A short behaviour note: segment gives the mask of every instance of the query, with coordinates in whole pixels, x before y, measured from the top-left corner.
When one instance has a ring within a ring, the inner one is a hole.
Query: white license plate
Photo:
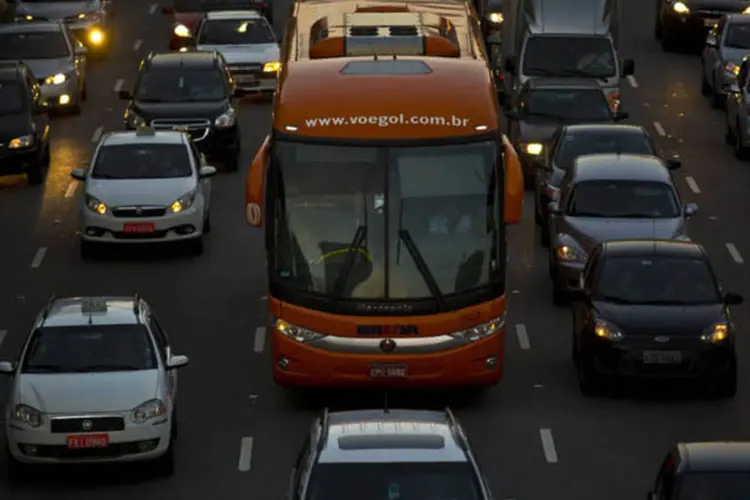
[[[370,367],[370,376],[373,378],[403,378],[407,376],[407,369],[406,365],[375,365]]]
[[[704,26],[709,27],[714,27],[717,23],[718,25],[718,19],[704,19]]]
[[[645,351],[643,354],[643,362],[646,364],[680,364],[682,361],[682,353],[679,351]]]

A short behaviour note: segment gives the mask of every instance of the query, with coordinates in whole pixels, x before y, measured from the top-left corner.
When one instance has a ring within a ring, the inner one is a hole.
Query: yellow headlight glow
[[[684,2],[678,1],[679,2],[675,2],[673,6],[673,10],[677,13],[682,14],[686,14],[690,12],[690,10]]]
[[[58,74],[45,78],[45,83],[51,85],[59,85],[65,82],[67,78],[65,74],[59,73]]]
[[[541,154],[543,150],[543,145],[538,143],[531,143],[527,144],[525,149],[527,154],[533,155],[536,156]]]
[[[8,149],[21,149],[29,147],[33,145],[34,141],[33,136],[27,135],[29,136],[24,136],[15,138],[10,141],[8,145]]]
[[[184,210],[184,206],[182,202],[178,200],[174,202],[171,206],[171,208],[172,212],[177,213],[181,212]]]
[[[88,32],[88,39],[91,44],[96,45],[100,45],[104,42],[105,38],[104,32],[99,29],[95,28]]]
[[[728,325],[725,323],[718,323],[713,326],[711,331],[701,336],[701,340],[708,343],[720,343],[727,339],[728,335]]]
[[[750,14],[750,7],[747,7],[743,12],[743,14]]]
[[[191,36],[191,32],[190,31],[186,26],[182,24],[179,24],[174,27],[174,34],[179,37],[183,38],[187,38]]]
[[[277,72],[279,71],[281,67],[281,63],[279,62],[269,62],[264,65],[263,71],[266,72]]]
[[[107,206],[103,203],[100,202],[95,204],[94,209],[95,212],[101,215],[104,215],[107,211]]]
[[[493,23],[494,23],[498,24],[503,22],[504,18],[502,13],[491,13],[489,16],[489,20]]]

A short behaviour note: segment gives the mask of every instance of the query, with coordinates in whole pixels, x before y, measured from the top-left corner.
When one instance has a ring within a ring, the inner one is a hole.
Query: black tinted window
[[[598,89],[538,89],[528,91],[523,97],[519,105],[519,113],[526,118],[549,118],[557,120],[584,121],[588,120],[595,121],[611,120],[612,116],[609,106],[602,91]]]
[[[681,500],[747,500],[750,489],[750,472],[706,472],[698,473],[694,472],[682,476],[678,488],[679,488],[677,498]]]
[[[614,52],[611,42],[604,37],[546,36],[533,36],[528,39],[524,55],[523,74],[530,76],[571,76],[594,77],[608,77],[615,76],[615,65]]]
[[[14,114],[22,112],[27,106],[28,97],[24,88],[19,81],[0,81],[0,115],[9,114]]]
[[[157,365],[153,346],[145,326],[141,325],[51,327],[39,329],[34,333],[22,367],[23,373],[61,373],[127,371],[155,369]]]
[[[63,34],[59,32],[12,33],[0,33],[0,59],[10,60],[44,59],[51,59],[67,57],[70,53],[67,42]]]
[[[254,2],[250,0],[175,0],[174,5],[175,10],[179,12],[205,12],[217,10],[240,10],[250,8],[254,5]]]
[[[662,257],[644,258],[621,258],[611,257],[606,259],[601,271],[597,294],[603,298],[626,303],[655,304],[714,304],[720,302],[719,294],[711,269],[704,260]]]
[[[92,178],[109,179],[149,179],[190,177],[193,173],[187,148],[181,144],[133,144],[131,145],[113,145],[100,148],[92,172]]]
[[[343,464],[319,464],[314,468],[308,489],[306,500],[350,500],[354,491],[358,500],[432,500],[439,499],[462,500],[479,500],[481,496],[477,480],[471,467],[464,463],[347,463]]]
[[[203,68],[165,67],[150,68],[141,75],[135,95],[136,99],[145,102],[189,102],[222,101],[229,97],[228,85],[222,72],[218,68],[210,67]]]
[[[207,21],[203,26],[198,38],[198,44],[235,45],[272,43],[275,42],[275,38],[267,22],[263,19],[247,19],[243,20],[217,20]]]
[[[568,169],[576,158],[583,155],[616,153],[625,154],[640,154],[651,155],[656,154],[650,141],[644,134],[628,133],[619,133],[615,131],[605,131],[603,132],[577,132],[566,135],[559,144],[555,161],[558,168]]]
[[[568,215],[583,217],[638,218],[675,218],[681,216],[681,208],[673,190],[670,185],[657,182],[629,181],[587,181],[578,183],[574,188],[568,208]]]
[[[728,48],[733,48],[746,50],[750,49],[750,23],[736,23],[728,26],[726,38],[724,44]]]

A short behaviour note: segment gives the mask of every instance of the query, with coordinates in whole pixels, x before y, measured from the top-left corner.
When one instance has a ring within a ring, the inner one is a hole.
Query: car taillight
[[[617,112],[619,108],[620,104],[620,95],[619,91],[611,91],[607,96],[607,100],[609,104],[610,108],[613,112]]]

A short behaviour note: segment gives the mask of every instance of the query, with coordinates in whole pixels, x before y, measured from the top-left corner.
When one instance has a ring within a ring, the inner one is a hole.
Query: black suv
[[[43,182],[46,169],[50,161],[49,131],[50,127],[47,104],[42,100],[40,87],[34,75],[26,65],[20,62],[2,62],[0,66],[0,175],[26,174],[29,184],[39,184]]]
[[[123,90],[119,92],[120,99],[129,100],[124,117],[126,128],[132,130],[147,125],[156,130],[174,130],[188,133],[202,152],[223,162],[228,171],[237,171],[241,136],[238,123],[238,111],[233,102],[233,97],[243,96],[245,92],[235,87],[223,57],[217,52],[190,52],[150,53],[141,64],[134,91]]]

